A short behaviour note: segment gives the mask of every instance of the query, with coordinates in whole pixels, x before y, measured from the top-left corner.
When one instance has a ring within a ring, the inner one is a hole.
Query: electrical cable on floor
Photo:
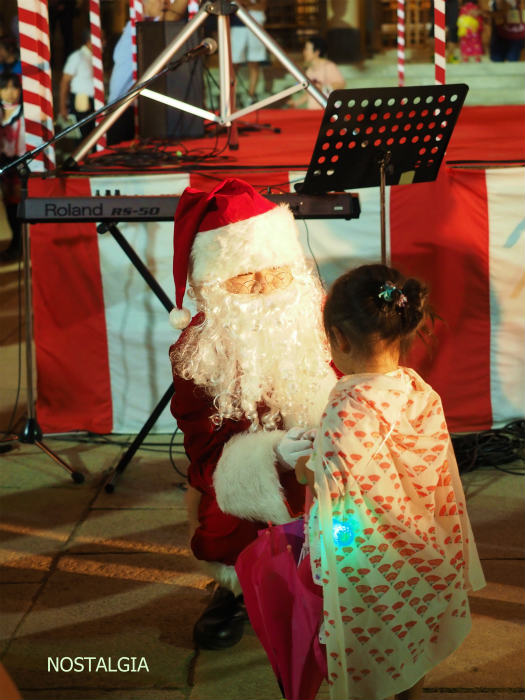
[[[80,434],[49,434],[45,437],[52,438],[67,442],[96,445],[112,445],[125,448],[131,444],[131,439],[120,440],[107,435],[92,433],[91,432]],[[177,429],[169,442],[143,441],[138,449],[151,452],[162,453],[167,451],[163,448],[168,448],[173,452],[174,439]]]
[[[174,431],[170,442],[169,451],[169,456],[171,464],[173,468],[179,475],[183,477],[185,487],[187,484],[187,474],[180,471],[177,467],[175,461],[173,457],[173,445],[177,434],[179,430],[178,425]]]
[[[460,473],[465,473],[481,467],[491,467],[510,474],[525,475],[523,464],[525,460],[525,420],[519,419],[507,423],[503,428],[465,434],[452,434],[452,441]],[[500,465],[510,464],[514,462],[521,462],[521,468],[504,468]]]

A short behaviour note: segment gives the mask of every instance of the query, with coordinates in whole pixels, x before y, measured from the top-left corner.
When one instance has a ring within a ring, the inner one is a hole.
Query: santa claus
[[[239,554],[269,522],[282,524],[303,514],[305,488],[297,483],[291,464],[312,446],[307,438],[298,440],[291,428],[317,426],[335,379],[322,326],[321,311],[323,292],[320,281],[305,257],[298,239],[298,229],[288,207],[270,202],[241,180],[227,179],[208,193],[187,187],[180,200],[175,217],[174,270],[177,308],[169,315],[173,326],[185,329],[170,350],[175,393],[170,407],[184,436],[184,446],[189,459],[187,499],[192,551],[218,584],[210,603],[194,627],[194,639],[199,646],[216,650],[233,645],[242,637],[244,617],[241,592],[233,566]],[[182,307],[187,281],[199,312],[193,317]]]

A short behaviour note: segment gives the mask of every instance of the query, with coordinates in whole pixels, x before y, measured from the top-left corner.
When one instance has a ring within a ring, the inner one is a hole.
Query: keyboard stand
[[[174,307],[173,303],[120,231],[116,223],[110,222],[98,224],[97,229],[98,234],[110,233],[155,295],[169,313]],[[163,411],[170,401],[175,390],[172,382],[137,435],[107,479],[104,488],[107,493],[113,493],[115,489],[115,483],[118,477],[125,469]]]

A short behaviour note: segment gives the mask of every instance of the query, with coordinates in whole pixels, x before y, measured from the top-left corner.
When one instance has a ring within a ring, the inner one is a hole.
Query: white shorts
[[[266,60],[267,56],[265,47],[255,35],[245,25],[240,26],[231,26],[231,33],[232,63],[237,64],[247,62],[261,62]],[[265,20],[265,12],[258,10],[251,10],[250,14],[256,22],[262,26]]]

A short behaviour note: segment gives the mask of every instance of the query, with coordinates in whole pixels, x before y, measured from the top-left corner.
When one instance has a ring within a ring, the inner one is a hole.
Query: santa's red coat
[[[202,493],[198,514],[200,523],[192,538],[191,547],[197,559],[233,565],[241,551],[257,537],[258,530],[267,526],[267,521],[263,519],[265,513],[261,511],[261,519],[253,520],[253,502],[249,504],[250,518],[242,518],[242,504],[236,503],[236,514],[225,512],[219,507],[213,480],[216,467],[222,456],[224,448],[234,436],[238,436],[236,444],[243,440],[243,432],[250,441],[254,436],[248,433],[250,424],[247,419],[237,420],[225,419],[220,426],[213,425],[211,418],[214,412],[213,399],[204,388],[180,377],[174,370],[173,377],[175,391],[171,403],[171,410],[184,437],[184,447],[190,462],[188,469],[189,484]],[[271,464],[261,465],[261,469],[275,469],[279,478],[278,491],[282,486],[282,492],[275,495],[283,500],[291,519],[302,514],[304,509],[305,488],[296,481],[294,471],[282,471],[274,461],[272,451]],[[170,350],[170,357],[187,339],[187,328]],[[191,326],[202,322],[204,315],[198,314],[192,321]],[[254,494],[246,493],[246,501],[254,501]],[[244,464],[238,464],[240,474]],[[236,483],[231,485],[238,488],[237,480],[233,477]]]

